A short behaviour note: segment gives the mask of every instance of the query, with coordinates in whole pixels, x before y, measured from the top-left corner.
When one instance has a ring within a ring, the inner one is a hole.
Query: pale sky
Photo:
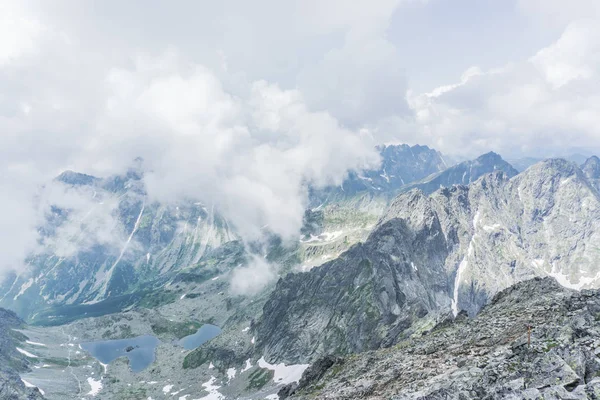
[[[349,170],[378,165],[373,147],[380,143],[426,144],[452,156],[475,157],[492,149],[506,157],[557,155],[575,150],[598,151],[600,140],[600,2],[596,0],[243,0],[205,1],[91,0],[51,1],[1,0],[0,9],[0,185],[3,210],[18,210],[2,217],[0,225],[13,229],[14,242],[3,244],[0,250],[13,263],[36,240],[32,233],[41,215],[25,208],[40,186],[67,168],[99,175],[122,172],[135,157],[142,157],[153,172],[147,179],[151,196],[162,201],[199,196],[219,204],[225,214],[250,235],[264,223],[273,225],[276,232],[288,236],[297,230],[305,203],[305,183],[316,185],[339,184]],[[240,213],[240,204],[252,212]]]

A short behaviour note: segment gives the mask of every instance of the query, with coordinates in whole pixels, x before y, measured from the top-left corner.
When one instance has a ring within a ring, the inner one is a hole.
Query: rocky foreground
[[[20,379],[19,372],[29,371],[29,362],[23,354],[17,350],[16,344],[21,341],[26,339],[14,329],[20,328],[24,323],[13,312],[0,308],[0,399],[5,400],[15,400],[22,399],[35,400],[43,398],[39,390],[28,385]]]
[[[306,371],[298,386],[286,386],[280,393],[280,398],[301,399],[429,399],[600,399],[600,290],[575,291],[562,287],[552,278],[536,278],[515,285],[497,294],[490,303],[474,318],[468,318],[464,312],[454,320],[450,317],[429,331],[400,343],[394,347],[350,356],[346,358],[326,357],[318,361]]]

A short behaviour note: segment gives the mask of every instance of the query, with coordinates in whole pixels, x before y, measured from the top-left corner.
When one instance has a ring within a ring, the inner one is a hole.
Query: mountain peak
[[[475,181],[484,175],[498,171],[503,171],[509,179],[517,175],[518,171],[515,169],[498,154],[493,152],[489,152],[480,156],[474,160],[465,161],[427,178],[419,183],[404,187],[406,191],[415,188],[420,188],[425,194],[430,194],[441,188],[459,184],[467,185]]]
[[[101,180],[99,178],[89,175],[83,173],[79,173],[71,170],[66,170],[58,176],[55,180],[56,180],[69,185],[92,185]]]
[[[493,161],[499,160],[503,160],[501,156],[499,154],[492,151],[483,154],[478,157],[477,160],[495,160]]]
[[[564,176],[568,176],[572,175],[576,173],[578,168],[576,164],[572,162],[562,158],[551,158],[542,161],[534,165],[531,169],[533,171],[538,170],[546,171],[550,173],[554,173],[559,174]]]
[[[589,158],[588,158],[585,163],[581,166],[581,168],[588,177],[594,179],[600,179],[600,160],[597,156],[593,156]]]

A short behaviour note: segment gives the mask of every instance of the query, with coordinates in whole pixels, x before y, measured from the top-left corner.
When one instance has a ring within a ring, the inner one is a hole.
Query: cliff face
[[[538,276],[553,276],[565,287],[578,289],[599,287],[600,282],[600,197],[583,171],[573,164],[563,160],[549,160],[538,164],[512,179],[501,171],[486,175],[470,185],[441,189],[429,196],[418,190],[399,195],[384,214],[365,243],[356,245],[337,259],[305,274],[292,274],[281,279],[266,304],[258,328],[258,349],[271,359],[292,362],[313,360],[320,355],[356,352],[388,346],[438,320],[444,315],[466,310],[472,317],[498,292],[516,283]]]
[[[433,311],[450,306],[447,277],[444,268],[444,260],[447,255],[447,247],[438,219],[431,213],[415,230],[400,218],[387,221],[374,231],[364,244],[358,244],[337,259],[307,273],[289,275],[280,281],[264,308],[263,317],[257,328],[257,348],[263,350],[267,358],[293,363],[329,352],[339,353],[356,352],[388,345],[394,342],[399,334],[410,328],[415,321]]]

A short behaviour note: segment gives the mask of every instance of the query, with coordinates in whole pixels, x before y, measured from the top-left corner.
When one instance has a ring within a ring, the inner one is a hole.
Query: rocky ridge
[[[498,292],[518,282],[538,276],[553,276],[564,286],[579,289],[600,286],[600,197],[583,172],[576,165],[564,160],[555,159],[542,162],[511,179],[501,171],[486,175],[470,185],[442,189],[429,196],[418,190],[398,195],[364,244],[357,244],[337,259],[305,274],[290,274],[280,280],[264,307],[263,314],[257,325],[258,337],[257,348],[272,360],[291,362],[311,361],[327,353],[342,354],[389,346],[435,323],[445,313],[465,310],[472,316]]]
[[[600,399],[600,290],[575,291],[562,287],[552,278],[536,278],[517,284],[497,294],[488,306],[472,319],[461,313],[454,321],[451,316],[430,330],[399,343],[394,347],[314,364],[321,366],[319,371],[306,372],[299,386],[291,385],[280,392],[281,398],[302,399],[392,399],[396,400],[425,399]]]
[[[502,171],[509,177],[515,176],[520,172],[507,162],[498,154],[493,152],[489,152],[480,156],[474,160],[470,160],[462,162],[437,173],[431,175],[420,181],[402,187],[400,191],[405,192],[414,189],[419,189],[429,195],[443,187],[449,187],[460,184],[467,185],[475,181],[486,174],[498,171]]]

